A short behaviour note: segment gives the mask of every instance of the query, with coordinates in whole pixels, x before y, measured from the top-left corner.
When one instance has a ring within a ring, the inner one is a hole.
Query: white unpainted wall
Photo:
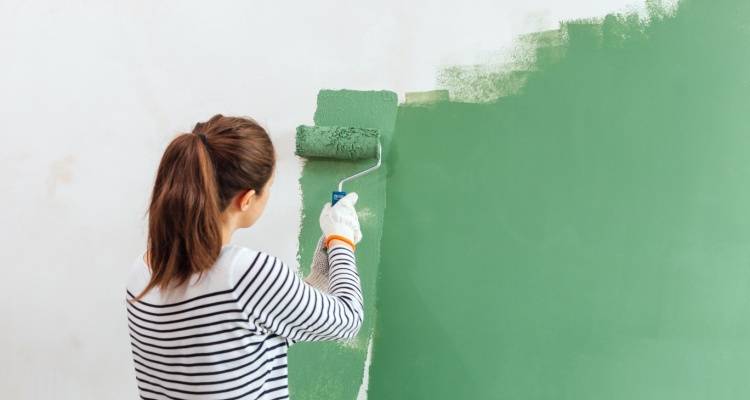
[[[145,208],[159,158],[170,138],[217,113],[253,116],[269,129],[280,155],[276,181],[265,214],[253,228],[237,233],[234,242],[274,253],[295,267],[301,202],[297,184],[302,162],[293,155],[294,127],[312,123],[318,89],[388,89],[400,93],[434,89],[436,73],[441,66],[470,62],[483,54],[508,46],[517,34],[557,28],[558,21],[642,8],[630,0],[556,0],[416,1],[384,0],[357,4],[345,1],[119,1],[1,0],[0,5],[0,135],[0,242],[2,246],[2,277],[0,281],[0,342],[3,346],[0,392],[6,399],[137,399],[124,306],[124,284],[130,264],[145,247]]]

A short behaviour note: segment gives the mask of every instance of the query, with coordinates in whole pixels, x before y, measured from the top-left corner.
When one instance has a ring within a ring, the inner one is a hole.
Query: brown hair
[[[229,205],[233,197],[242,190],[254,189],[259,196],[272,174],[275,163],[275,151],[271,140],[265,129],[251,118],[229,117],[218,114],[204,123],[197,123],[191,133],[180,134],[167,146],[159,165],[148,211],[148,226],[147,257],[151,272],[151,278],[144,290],[130,301],[137,301],[153,288],[167,289],[171,283],[176,282],[176,286],[182,285],[196,272],[201,275],[212,267],[220,252],[222,245],[221,214]]]

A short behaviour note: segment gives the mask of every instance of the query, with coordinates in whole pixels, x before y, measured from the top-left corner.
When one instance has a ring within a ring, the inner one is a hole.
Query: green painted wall
[[[357,247],[357,261],[365,303],[365,317],[363,325],[356,339],[349,343],[323,342],[294,344],[290,349],[289,357],[290,393],[295,400],[316,399],[351,400],[356,398],[361,385],[369,340],[373,332],[375,321],[375,289],[380,258],[381,238],[384,210],[387,166],[383,164],[379,169],[344,184],[344,191],[358,193],[357,209],[363,238]],[[385,147],[389,143],[394,128],[397,111],[397,96],[393,92],[381,91],[322,90],[318,95],[317,109],[314,118],[315,126],[348,126],[379,129]],[[303,195],[303,209],[299,255],[301,270],[307,275],[315,246],[320,236],[319,216],[324,203],[331,201],[331,192],[335,190],[340,180],[375,164],[377,159],[354,161],[311,159],[305,161],[300,182]]]
[[[750,60],[750,1],[683,0],[674,16],[665,15],[651,2],[653,21],[646,25],[626,16],[611,15],[602,21],[571,22],[562,26],[563,41],[541,48],[537,62],[523,75],[523,86],[508,84],[513,74],[483,75],[481,84],[511,85],[491,92],[510,95],[486,104],[444,102],[426,106],[400,105],[391,150],[378,290],[377,326],[369,399],[750,399]],[[321,187],[314,204],[324,195],[330,184]],[[375,266],[361,265],[366,274]],[[373,202],[369,193],[360,199]]]

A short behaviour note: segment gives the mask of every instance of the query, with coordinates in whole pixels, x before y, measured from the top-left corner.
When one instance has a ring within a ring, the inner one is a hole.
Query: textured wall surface
[[[376,318],[375,304],[376,280],[381,257],[380,248],[385,202],[387,167],[383,163],[378,169],[344,184],[344,191],[358,193],[357,210],[363,237],[357,248],[356,256],[365,303],[365,319],[358,335],[353,341],[346,343],[333,342],[299,343],[292,346],[289,357],[290,390],[294,399],[356,399],[362,384],[364,375],[368,372],[365,367],[368,345],[372,335]],[[344,126],[377,129],[380,133],[384,147],[388,145],[394,128],[397,111],[397,96],[394,92],[383,91],[324,90],[319,93],[314,119],[316,126]],[[308,267],[317,241],[320,236],[319,215],[324,203],[331,201],[331,192],[336,190],[339,180],[373,166],[377,160],[373,158],[358,161],[310,159],[306,160],[300,180],[303,196],[303,212],[300,236],[300,265]]]
[[[422,178],[397,178],[388,204],[407,206],[426,219],[420,208],[454,192],[452,170],[471,167],[464,177],[477,183],[456,203],[470,205],[488,187],[503,190],[492,205],[504,218],[493,223],[517,235],[520,243],[550,244],[553,239],[576,241],[581,228],[562,230],[559,220],[545,218],[556,209],[520,213],[521,199],[508,209],[505,186],[525,194],[530,207],[546,198],[552,204],[570,204],[543,187],[551,185],[565,196],[582,196],[587,214],[575,213],[579,225],[607,215],[616,223],[618,214],[596,194],[542,178],[548,156],[569,160],[559,174],[577,167],[596,185],[615,191],[606,199],[625,209],[639,209],[648,196],[634,203],[633,192],[656,163],[655,181],[673,167],[676,180],[648,187],[655,202],[667,188],[695,186],[689,201],[716,210],[713,215],[664,206],[647,223],[703,224],[704,231],[684,230],[695,237],[696,263],[711,256],[740,266],[744,259],[738,243],[744,241],[743,152],[740,115],[746,114],[746,11],[742,2],[717,1],[656,26],[673,45],[671,51],[651,40],[626,46],[607,62],[613,76],[641,75],[630,86],[605,82],[600,63],[552,76],[548,67],[534,79],[535,60],[522,60],[503,70],[503,55],[538,46],[540,56],[553,61],[568,53],[558,22],[598,16],[621,9],[655,9],[656,0],[425,0],[346,3],[336,0],[301,2],[293,0],[158,1],[0,0],[0,89],[0,137],[0,221],[4,279],[0,280],[1,342],[6,344],[0,381],[4,397],[15,399],[132,399],[137,396],[123,301],[123,285],[131,263],[145,247],[145,211],[159,157],[172,137],[216,113],[252,116],[269,129],[279,154],[276,180],[264,215],[252,228],[237,232],[233,242],[272,253],[294,267],[297,253],[305,270],[315,235],[309,229],[299,242],[302,200],[298,185],[303,162],[294,156],[294,127],[312,123],[320,88],[385,89],[398,93],[449,88],[453,100],[489,103],[494,97],[550,85],[559,87],[549,109],[537,109],[540,103],[516,99],[499,115],[475,104],[465,107],[485,121],[444,132],[437,122],[458,111],[458,103],[441,109],[435,128],[426,132],[427,119],[401,131],[421,133],[408,139],[387,170],[418,168],[443,176],[436,199],[420,197]],[[402,293],[410,282],[395,282],[383,304],[398,308],[388,320],[370,321],[382,335],[380,367],[371,370],[372,393],[392,396],[405,385],[404,396],[435,396],[447,375],[430,372],[433,364],[470,383],[492,376],[521,397],[531,397],[545,388],[530,370],[549,371],[539,355],[519,348],[512,368],[498,354],[514,349],[484,337],[500,328],[454,327],[449,329],[479,332],[472,342],[488,343],[482,353],[506,370],[523,370],[512,383],[488,363],[476,364],[478,347],[437,349],[438,354],[453,355],[466,371],[456,371],[424,343],[441,332],[410,331],[426,312],[407,299],[443,282],[440,268],[418,269],[393,259],[378,266],[382,284],[408,278],[421,283]],[[731,295],[744,302],[743,279],[726,286],[727,264],[717,263],[715,272],[687,268],[688,274],[676,274],[671,285],[694,285],[681,297],[715,319],[702,319],[699,314],[671,314],[704,330],[714,326],[744,339],[744,327],[726,328],[736,322]],[[669,141],[674,157],[659,163],[649,138],[608,140],[612,132],[674,132],[678,129],[690,138],[711,134],[698,139]],[[445,145],[469,153],[470,167],[454,152],[439,162],[452,167],[444,171],[405,144],[427,140],[432,135],[450,135]],[[307,358],[309,365],[291,366],[292,391],[303,397],[305,388],[337,385],[336,380],[300,383],[304,369],[333,368],[332,376],[342,376],[329,348],[326,358]],[[363,374],[360,354],[341,365],[353,370],[344,389],[331,389],[334,395],[356,391]],[[458,274],[437,296],[487,300],[466,287]],[[630,105],[600,124],[600,137],[584,121],[619,101]],[[313,219],[337,182],[333,177],[308,198],[321,199],[306,218]],[[530,125],[554,120],[561,137],[528,135]],[[633,258],[628,247],[612,244],[609,265]],[[658,92],[681,94],[674,99],[692,106],[679,109],[662,104]],[[556,297],[518,298],[505,291],[504,299],[542,306]],[[635,236],[650,232],[649,226],[618,225],[609,228]],[[526,281],[504,281],[505,286],[529,288],[529,279],[550,276],[530,269]],[[640,290],[626,268],[619,294]],[[608,38],[625,38],[624,24],[611,20]],[[622,153],[605,152],[582,139],[622,146]],[[491,247],[493,254],[516,245],[501,236]],[[703,145],[705,158],[687,157],[684,147]],[[717,368],[743,355],[732,347],[725,360],[713,359]],[[398,350],[412,342],[416,343],[399,365]],[[618,162],[637,155],[634,173]],[[375,175],[351,185],[383,185]],[[715,295],[725,306],[719,309],[701,299]],[[690,253],[681,244],[673,254],[691,260]],[[615,311],[643,312],[642,308],[623,304]],[[651,117],[662,109],[672,117],[661,122]],[[407,242],[425,246],[430,240],[410,236]],[[529,170],[520,175],[504,169],[521,165]],[[391,392],[385,387],[389,372],[396,374]],[[407,98],[411,102],[442,96],[437,94]],[[672,296],[663,313],[681,304]],[[580,55],[595,55],[590,47],[580,46]],[[480,283],[497,282],[494,276],[482,276]],[[472,156],[491,153],[496,162]],[[648,117],[639,121],[637,102]],[[558,156],[553,150],[559,143],[566,152]],[[518,363],[521,353],[529,356],[528,364]],[[644,281],[660,290],[664,282]],[[491,271],[503,265],[498,254]],[[623,175],[620,188],[610,179]],[[415,116],[403,110],[405,124]],[[524,182],[536,168],[536,181]],[[483,172],[482,166],[498,168],[498,172]],[[489,151],[500,141],[505,150]],[[497,316],[504,310],[489,302]],[[694,368],[699,383],[704,369]],[[362,221],[383,217],[360,215]],[[591,247],[602,258],[603,247]],[[557,291],[581,288],[562,285]],[[464,313],[450,317],[461,322]]]
[[[627,14],[563,24],[557,47],[543,47],[518,90],[506,91],[513,74],[471,76],[454,82],[467,89],[510,95],[479,103],[441,102],[429,106],[401,104],[390,159],[378,294],[378,317],[370,384],[370,399],[737,399],[750,397],[750,220],[750,79],[750,4],[745,1],[684,0],[673,15],[653,7],[649,23]],[[502,86],[494,92],[482,89],[494,84]]]

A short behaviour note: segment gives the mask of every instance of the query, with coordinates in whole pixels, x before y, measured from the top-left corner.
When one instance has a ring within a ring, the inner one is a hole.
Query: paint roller
[[[382,150],[379,131],[375,129],[343,126],[312,126],[300,125],[296,132],[296,149],[295,154],[302,157],[327,159],[346,160],[352,161],[377,157],[377,162],[374,166],[343,179],[339,182],[337,191],[333,191],[331,203],[333,205],[347,194],[343,189],[343,183],[354,179],[370,172],[380,167]]]

